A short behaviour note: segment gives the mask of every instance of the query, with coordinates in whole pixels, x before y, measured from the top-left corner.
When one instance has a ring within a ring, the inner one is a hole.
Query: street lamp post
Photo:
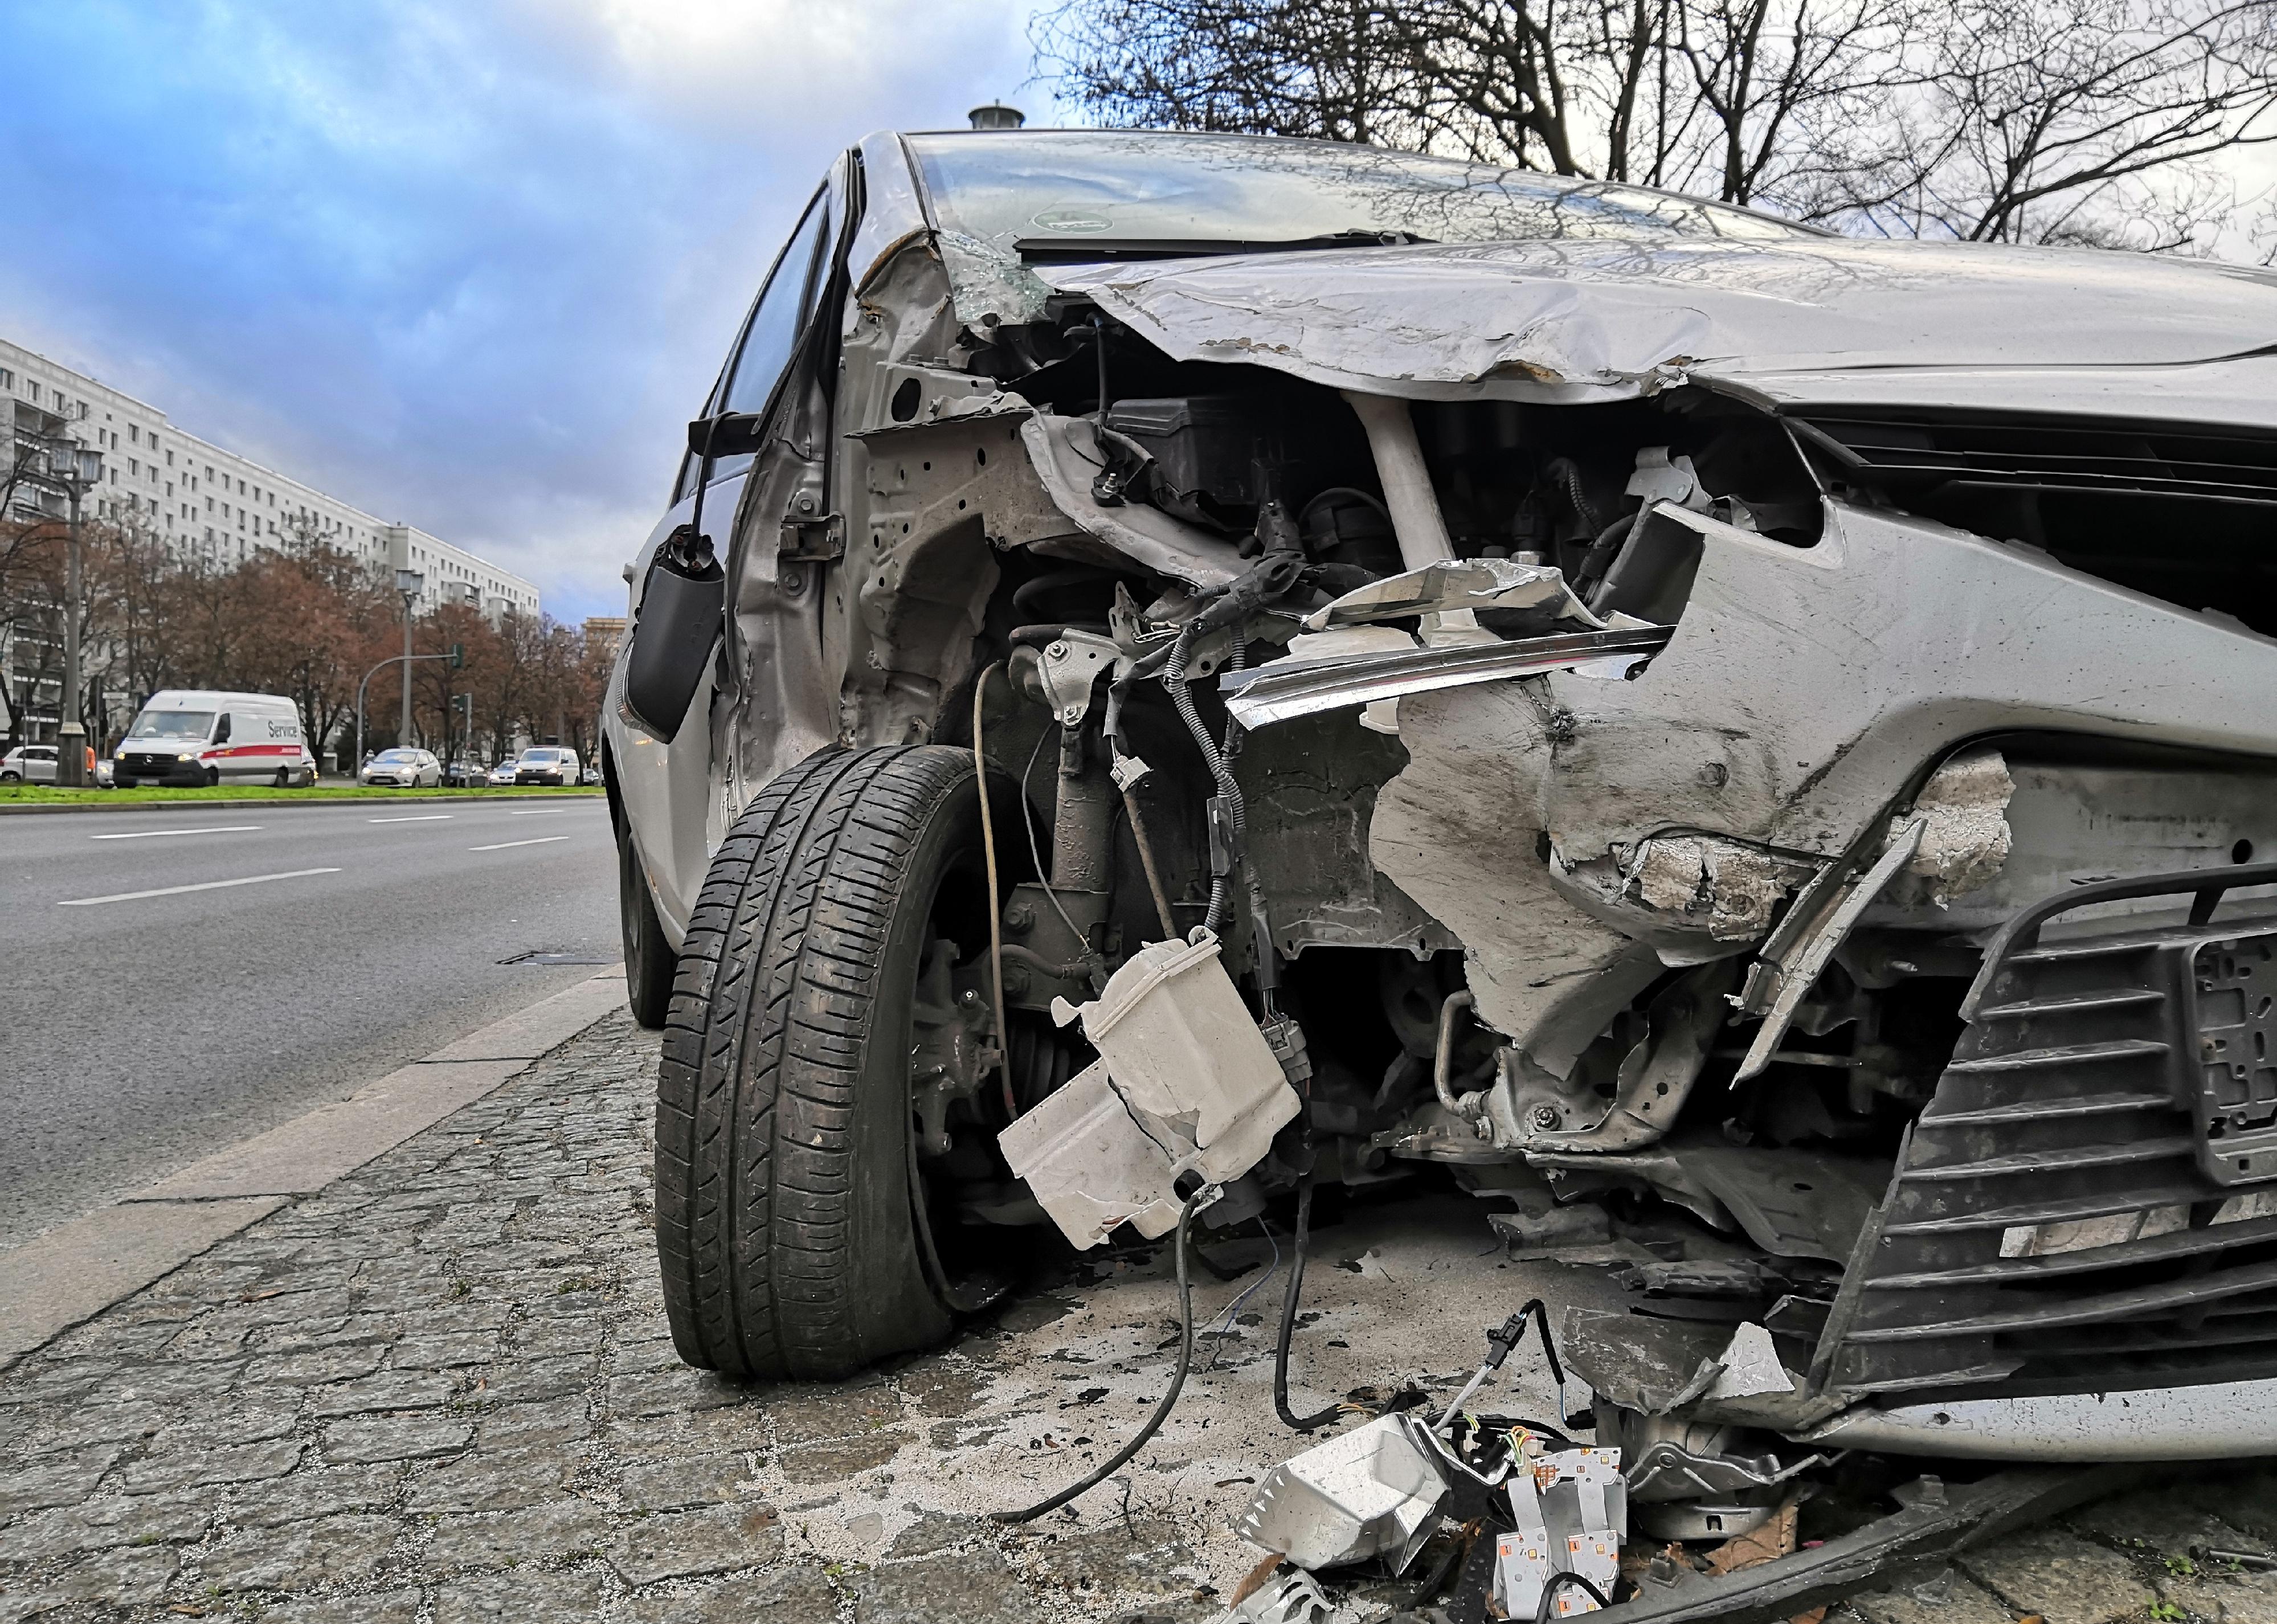
[[[51,482],[63,487],[69,501],[65,638],[65,668],[58,736],[57,783],[66,787],[85,787],[88,782],[87,736],[80,717],[83,682],[81,635],[84,593],[82,560],[82,498],[86,489],[100,481],[102,453],[64,436],[50,443],[47,470]]]
[[[408,747],[411,743],[412,723],[412,652],[414,606],[423,587],[423,572],[405,568],[395,571],[395,584],[404,602],[404,641],[399,745]]]

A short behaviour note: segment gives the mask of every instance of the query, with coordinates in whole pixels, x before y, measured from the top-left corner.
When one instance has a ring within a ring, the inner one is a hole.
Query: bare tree
[[[2039,0],[2013,8],[1992,0],[1965,0],[1920,54],[1920,86],[1879,121],[1852,125],[1846,139],[1866,145],[1816,200],[1817,214],[1867,229],[1991,241],[2070,242],[2169,249],[2197,245],[2234,206],[2229,187],[2210,165],[2223,152],[2277,141],[2277,9],[2261,0],[2211,5],[2182,0]],[[1842,138],[1825,131],[1830,151]]]
[[[1885,234],[2174,248],[2203,241],[2235,202],[2211,162],[2226,151],[2277,138],[2277,0],[1067,0],[1036,23],[1037,59],[1074,100],[1107,123],[1294,134],[1407,148],[1520,168],[1667,187]]]

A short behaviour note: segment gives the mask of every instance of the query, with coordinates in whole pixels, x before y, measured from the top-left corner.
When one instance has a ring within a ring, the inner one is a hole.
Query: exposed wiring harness
[[[1556,1599],[1560,1590],[1570,1587],[1580,1588],[1603,1609],[1612,1605],[1611,1599],[1588,1579],[1577,1572],[1564,1570],[1550,1574],[1543,1585],[1534,1614],[1534,1624],[1545,1624],[1556,1615]]]
[[[1564,1375],[1547,1324],[1547,1309],[1542,1299],[1530,1300],[1500,1327],[1488,1332],[1489,1355],[1441,1417],[1436,1426],[1443,1430],[1487,1378],[1499,1369],[1521,1340],[1530,1323],[1537,1326],[1549,1369],[1557,1387],[1561,1425],[1566,1422]]]
[[[1181,629],[1161,675],[1180,716],[1200,751],[1219,791],[1213,806],[1211,890],[1204,926],[1215,934],[1222,929],[1229,899],[1232,849],[1237,849],[1245,824],[1241,794],[1222,750],[1200,719],[1184,672],[1201,616],[1196,615]]]
[[[1137,1454],[1165,1422],[1179,1398],[1191,1369],[1194,1339],[1192,1287],[1188,1266],[1191,1222],[1195,1213],[1220,1193],[1220,1186],[1206,1184],[1191,1193],[1182,1208],[1176,1232],[1176,1271],[1180,1303],[1181,1340],[1177,1363],[1170,1384],[1144,1425],[1120,1451],[1079,1482],[1034,1506],[1015,1512],[991,1513],[994,1521],[1017,1525],[1030,1522],[1069,1503],[1106,1480]]]

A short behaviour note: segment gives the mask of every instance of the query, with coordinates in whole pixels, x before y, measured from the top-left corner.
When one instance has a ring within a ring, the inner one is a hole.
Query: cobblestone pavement
[[[491,1095],[315,1197],[286,1208],[0,1376],[0,1619],[260,1619],[286,1624],[416,1624],[597,1619],[645,1624],[1141,1620],[1175,1624],[1211,1614],[1258,1557],[1228,1530],[1256,1475],[1291,1448],[1271,1418],[1269,1330],[1257,1275],[1199,1292],[1213,1327],[1189,1399],[1124,1477],[1052,1519],[1014,1530],[977,1514],[1040,1498],[1128,1434],[1159,1391],[1176,1304],[1161,1261],[1092,1263],[1032,1294],[949,1349],[842,1385],[743,1390],[680,1366],[666,1338],[649,1225],[649,1107],[656,1041],[613,1016]],[[2111,1502],[2005,1541],[1921,1589],[1856,1603],[1868,1624],[1993,1624],[2037,1613],[2050,1624],[2095,1624],[2128,1616],[2277,1624],[2277,1579],[2212,1574],[2189,1549],[2277,1550],[2277,1484],[2231,1474]],[[1323,1247],[1304,1363],[1339,1384],[1428,1357],[1427,1387],[1459,1382],[1479,1331],[1478,1289],[1534,1290],[1517,1265],[1495,1261],[1474,1206],[1456,1200],[1339,1224]],[[1519,1382],[1517,1403],[1553,1402]]]

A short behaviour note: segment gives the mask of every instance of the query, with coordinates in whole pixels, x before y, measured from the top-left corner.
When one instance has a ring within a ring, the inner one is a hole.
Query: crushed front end
[[[2261,540],[2277,510],[2277,429],[2204,376],[2113,408],[2116,370],[2066,374],[2050,355],[2152,294],[2112,268],[2039,342],[2029,381],[1924,377],[2038,316],[2033,276],[1992,255],[1951,261],[1962,332],[1930,338],[1907,264],[1860,245],[1490,244],[1072,267],[961,235],[935,217],[861,271],[842,339],[837,509],[742,556],[735,649],[771,698],[727,723],[715,751],[753,785],[822,742],[957,744],[1007,779],[999,932],[940,960],[913,1155],[941,1230],[1060,1224],[1079,1245],[1170,1231],[1199,1167],[1223,1191],[1199,1222],[1243,1224],[1315,1186],[1448,1182],[1477,1197],[1514,1257],[1595,1265],[1618,1291],[1553,1313],[1557,1344],[1622,1460],[1634,1526],[1667,1540],[1746,1533],[1843,1452],[2049,1462],[2260,1455],[2277,1451],[2277,985],[2276,747],[2277,621]],[[1112,991],[1176,942],[1248,1013],[1239,1090],[1138,1096],[1096,1034]],[[1253,1125],[1240,1166],[1213,1155],[1208,1118],[1238,1094]]]

